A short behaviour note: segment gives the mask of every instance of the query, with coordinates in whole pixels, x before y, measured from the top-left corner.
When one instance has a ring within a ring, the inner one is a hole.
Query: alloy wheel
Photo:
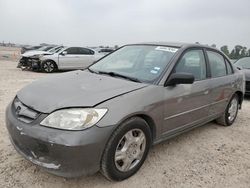
[[[43,65],[43,68],[45,72],[53,72],[55,68],[55,67],[54,63],[53,63],[49,61],[47,63],[46,61]]]
[[[236,117],[238,108],[238,102],[237,98],[233,98],[233,100],[232,100],[228,109],[228,119],[229,121],[233,121]]]
[[[124,172],[126,172],[132,169],[139,164],[145,151],[146,143],[146,138],[144,132],[139,129],[132,129],[125,134],[119,142],[116,149],[115,156],[115,164],[118,170]]]

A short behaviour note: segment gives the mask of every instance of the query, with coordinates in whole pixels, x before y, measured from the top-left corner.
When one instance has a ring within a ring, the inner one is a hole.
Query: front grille
[[[246,91],[250,91],[250,81],[246,81]]]
[[[14,112],[15,116],[21,121],[26,123],[30,123],[34,121],[40,114],[40,113],[32,109],[25,105],[16,97],[14,100],[13,104]]]

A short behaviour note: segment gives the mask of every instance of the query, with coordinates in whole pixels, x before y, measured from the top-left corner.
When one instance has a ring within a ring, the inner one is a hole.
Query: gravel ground
[[[43,187],[64,188],[68,187],[72,188],[81,187],[160,187],[193,187],[238,187],[250,187],[250,110],[250,99],[244,99],[243,108],[240,112],[237,119],[233,126],[229,127],[225,127],[219,126],[214,123],[208,124],[153,147],[150,151],[148,158],[138,173],[129,179],[122,182],[111,182],[107,180],[99,173],[92,176],[75,179],[66,179],[49,174],[22,158],[14,149],[9,140],[4,120],[4,114],[6,106],[13,98],[18,90],[36,79],[46,76],[46,74],[26,71],[22,71],[16,68],[16,62],[2,60],[0,63],[0,162],[0,188],[14,187],[37,188]]]

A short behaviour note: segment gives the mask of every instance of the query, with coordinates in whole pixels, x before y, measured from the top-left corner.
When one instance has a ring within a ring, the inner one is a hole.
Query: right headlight
[[[90,127],[94,125],[106,114],[107,110],[107,109],[84,108],[73,108],[71,109],[64,109],[56,111],[47,116],[40,124],[44,126],[61,129],[70,130],[82,130]]]

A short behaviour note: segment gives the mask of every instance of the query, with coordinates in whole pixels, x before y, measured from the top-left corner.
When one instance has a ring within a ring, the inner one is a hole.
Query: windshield
[[[47,51],[45,50],[49,47],[47,46],[43,46],[39,48],[36,50],[43,51]]]
[[[142,45],[132,45],[128,46],[125,46],[111,54],[107,56],[91,66],[89,69],[97,73],[101,72],[112,73],[116,73],[112,75],[117,75],[117,74],[125,76],[139,80],[143,82],[147,82],[151,83],[157,79],[168,64],[175,53],[179,49],[171,47],[164,46]]]
[[[240,59],[237,61],[236,61],[234,65],[240,67],[242,67],[244,69],[250,69],[250,57],[247,57]]]
[[[51,46],[44,46],[38,49],[40,51],[48,51],[54,47]]]
[[[48,51],[48,52],[55,53],[59,51],[64,47],[62,46],[57,46],[53,48]]]

